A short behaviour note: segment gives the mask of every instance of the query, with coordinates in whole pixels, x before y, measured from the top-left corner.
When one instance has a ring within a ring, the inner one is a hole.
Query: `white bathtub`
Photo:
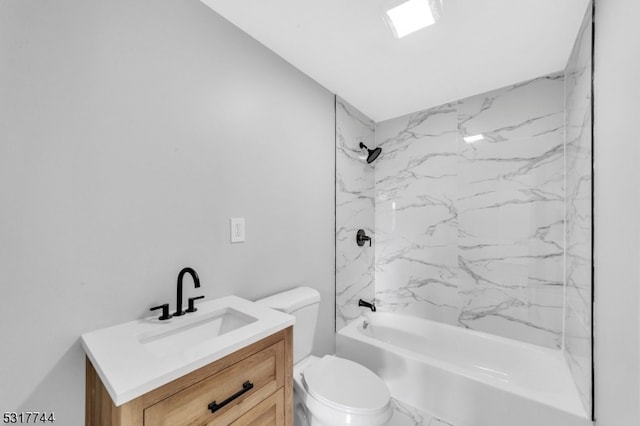
[[[458,426],[587,426],[592,424],[588,418],[561,352],[496,336],[418,318],[391,313],[376,312],[352,322],[337,333],[336,344],[337,355],[363,364],[378,374],[389,387],[392,397]]]

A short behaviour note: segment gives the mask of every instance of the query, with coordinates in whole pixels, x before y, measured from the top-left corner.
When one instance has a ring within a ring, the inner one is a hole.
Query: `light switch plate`
[[[231,218],[230,221],[231,243],[245,242],[245,218]]]

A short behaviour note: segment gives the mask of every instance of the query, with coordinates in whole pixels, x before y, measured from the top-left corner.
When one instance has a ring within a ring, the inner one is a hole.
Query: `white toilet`
[[[334,426],[338,425],[377,426],[386,424],[392,416],[389,391],[384,382],[369,369],[352,361],[329,355],[319,358],[311,355],[318,314],[320,295],[314,288],[299,287],[256,301],[269,307],[295,316],[296,320],[293,333],[294,369],[294,408],[295,426]]]

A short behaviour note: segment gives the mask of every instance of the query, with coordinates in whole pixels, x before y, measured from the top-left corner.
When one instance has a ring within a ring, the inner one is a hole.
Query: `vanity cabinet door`
[[[284,424],[284,391],[282,387],[275,393],[260,403],[230,425],[231,426],[280,426]],[[214,426],[216,423],[211,423],[207,426]]]
[[[284,342],[280,341],[187,388],[151,406],[144,410],[144,426],[229,425],[257,405],[268,400],[284,383]],[[244,385],[249,382],[251,387]]]

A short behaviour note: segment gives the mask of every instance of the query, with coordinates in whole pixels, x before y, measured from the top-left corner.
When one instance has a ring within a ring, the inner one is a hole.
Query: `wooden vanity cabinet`
[[[254,426],[293,426],[292,374],[293,370],[292,347],[292,326],[272,335],[147,393],[118,407],[114,404],[90,361],[86,361],[86,426],[177,426],[187,425]],[[222,406],[224,401],[231,398],[230,402]]]

